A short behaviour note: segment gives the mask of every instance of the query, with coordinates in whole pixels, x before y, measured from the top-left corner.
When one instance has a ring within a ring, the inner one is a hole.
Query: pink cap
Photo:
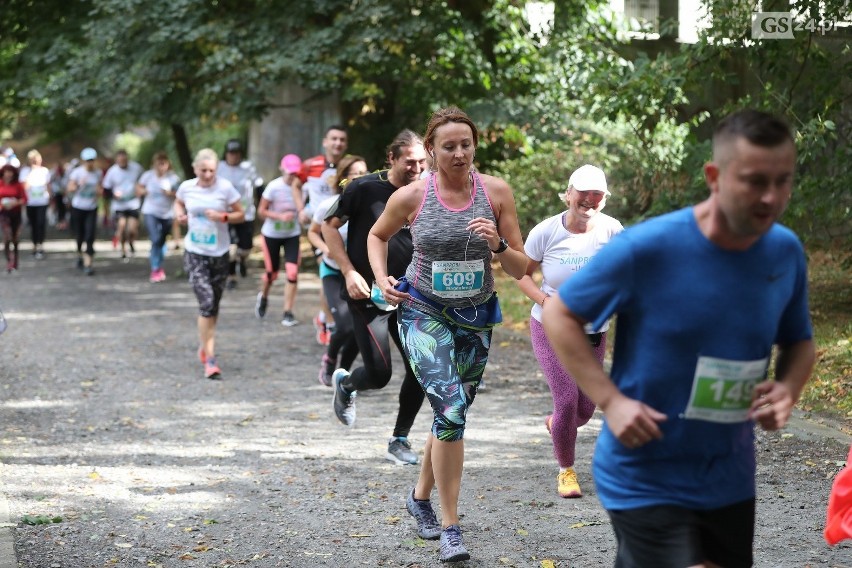
[[[280,163],[280,169],[284,172],[292,174],[298,173],[301,168],[302,162],[299,156],[295,154],[286,154],[282,159]]]

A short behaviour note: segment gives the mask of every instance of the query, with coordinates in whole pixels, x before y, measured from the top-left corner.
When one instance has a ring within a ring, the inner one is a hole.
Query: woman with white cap
[[[282,325],[289,327],[298,323],[293,314],[300,261],[300,243],[301,227],[298,217],[304,208],[301,191],[297,175],[303,165],[301,160],[296,154],[288,154],[283,157],[280,163],[281,176],[271,181],[262,193],[258,209],[258,215],[264,222],[261,229],[265,271],[262,280],[262,287],[256,298],[255,313],[258,318],[264,318],[267,308],[268,294],[273,282],[277,279],[281,264],[280,252],[283,246],[286,282],[285,286]]]
[[[574,470],[577,430],[592,417],[595,407],[594,403],[579,390],[575,381],[561,365],[545,336],[541,321],[543,307],[549,296],[587,263],[592,256],[623,228],[619,221],[601,212],[610,193],[604,172],[598,167],[587,164],[579,168],[570,176],[567,189],[562,197],[566,206],[566,210],[544,220],[532,229],[524,245],[528,260],[526,274],[518,283],[521,290],[535,303],[531,311],[530,328],[533,350],[550,388],[553,399],[553,414],[546,416],[545,424],[552,437],[554,453],[560,468],[557,478],[558,493],[565,498],[577,498],[583,496]],[[603,361],[606,345],[607,326],[601,329],[587,329],[586,333],[594,348],[598,360]],[[543,280],[540,287],[535,284],[532,275],[540,269]]]
[[[75,234],[78,258],[77,263],[77,268],[83,270],[86,275],[90,276],[94,274],[93,264],[94,250],[94,242],[96,234],[97,214],[98,203],[103,191],[102,185],[103,173],[95,164],[97,153],[95,149],[88,147],[82,150],[80,156],[82,163],[71,172],[67,189],[67,193],[71,196],[71,221],[73,230]],[[82,243],[86,243],[86,250],[83,254]]]

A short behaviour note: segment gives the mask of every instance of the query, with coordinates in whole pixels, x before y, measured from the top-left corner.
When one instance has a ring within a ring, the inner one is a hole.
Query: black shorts
[[[722,508],[709,510],[694,510],[676,506],[665,505],[618,511],[608,510],[618,544],[615,568],[683,568],[700,564],[709,561],[726,568],[743,568],[752,566],[755,513],[755,500],[751,499]]]
[[[251,251],[253,244],[253,231],[254,221],[247,221],[242,223],[229,225],[229,231],[231,240],[231,244],[236,244],[238,249],[242,250]]]
[[[112,189],[104,188],[103,187],[103,191],[102,195],[103,199],[108,201],[113,199],[114,198],[113,191]]]
[[[127,210],[116,210],[115,213],[116,218],[120,217],[129,218],[140,219],[140,209],[129,209]]]

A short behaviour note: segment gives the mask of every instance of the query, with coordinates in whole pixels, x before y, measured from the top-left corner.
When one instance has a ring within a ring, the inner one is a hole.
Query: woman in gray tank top
[[[444,562],[464,560],[470,557],[462,541],[457,508],[463,467],[465,418],[486,365],[491,338],[491,327],[499,320],[491,265],[492,255],[496,255],[504,270],[516,279],[522,277],[527,263],[511,188],[501,179],[476,173],[472,166],[479,132],[465,112],[453,107],[435,111],[428,125],[424,143],[433,160],[433,173],[395,192],[368,236],[369,260],[386,302],[399,307],[398,320],[404,351],[431,404],[435,417],[425,448],[419,479],[407,498],[407,509],[417,522],[420,537],[440,540],[440,558]],[[413,257],[403,280],[387,274],[387,243],[405,224],[410,226],[414,247]],[[428,498],[437,484],[443,520],[439,525]]]

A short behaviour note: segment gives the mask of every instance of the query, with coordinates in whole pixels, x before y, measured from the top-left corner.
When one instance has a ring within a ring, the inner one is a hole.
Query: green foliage
[[[21,519],[21,523],[28,525],[40,525],[56,523],[61,523],[63,520],[63,518],[59,516],[50,517],[42,515],[24,515]]]

